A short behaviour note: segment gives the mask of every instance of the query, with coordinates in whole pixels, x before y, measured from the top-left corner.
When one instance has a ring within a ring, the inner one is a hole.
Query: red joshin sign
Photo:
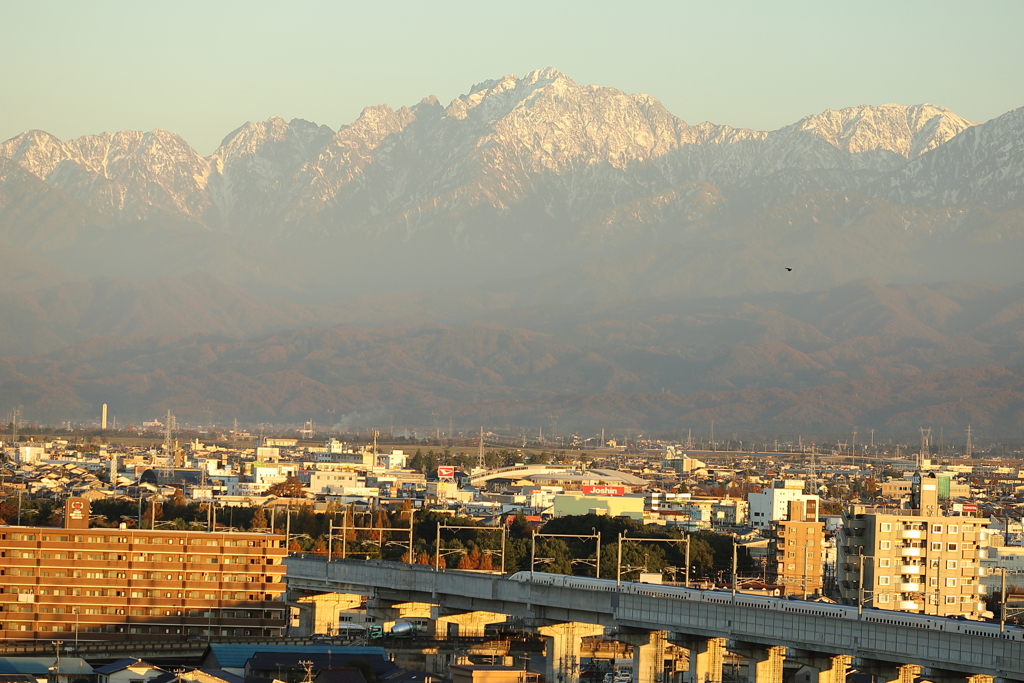
[[[624,495],[625,491],[624,487],[620,486],[596,485],[590,486],[583,486],[582,490],[584,494],[593,495],[610,495],[619,496]]]

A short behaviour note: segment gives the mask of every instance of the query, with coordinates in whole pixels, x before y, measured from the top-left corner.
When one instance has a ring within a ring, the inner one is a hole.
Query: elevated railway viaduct
[[[512,580],[500,575],[451,570],[437,571],[428,566],[384,562],[292,556],[286,559],[289,590],[371,593],[380,601],[430,603],[446,610],[491,612],[521,617],[547,639],[547,680],[577,683],[579,669],[566,664],[578,661],[581,637],[602,633],[605,626],[618,628],[618,639],[634,646],[634,683],[659,682],[666,643],[671,642],[689,649],[689,683],[719,683],[722,679],[722,660],[727,650],[748,658],[751,682],[780,683],[786,658],[817,669],[819,683],[844,683],[851,667],[872,674],[883,683],[912,683],[918,675],[936,683],[1010,681],[1024,681],[1024,642],[996,634],[976,635],[915,628],[871,621],[824,617],[793,610],[782,612],[736,604],[727,591],[716,592],[714,602],[677,600],[624,592],[550,586]]]

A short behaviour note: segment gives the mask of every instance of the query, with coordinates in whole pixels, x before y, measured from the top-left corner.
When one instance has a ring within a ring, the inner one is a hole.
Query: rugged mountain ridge
[[[769,133],[706,123],[692,126],[671,115],[655,98],[596,86],[580,86],[555,69],[543,69],[519,78],[512,76],[479,84],[444,108],[432,97],[411,108],[368,107],[356,121],[336,131],[301,120],[248,123],[227,136],[219,149],[204,160],[179,137],[165,131],[104,133],[63,142],[41,131],[31,131],[0,144],[0,156],[101,211],[130,219],[144,216],[148,206],[219,225],[235,225],[240,203],[255,204],[268,219],[304,226],[313,214],[332,209],[363,208],[362,224],[389,212],[423,211],[422,203],[483,203],[502,211],[522,201],[539,176],[566,176],[605,167],[616,171],[619,194],[643,194],[653,181],[662,190],[695,180],[727,185],[793,168],[808,171],[828,169],[851,173],[867,168],[893,170],[898,163],[891,156],[915,159],[975,125],[941,107],[886,105],[830,110]],[[350,197],[346,187],[354,183],[370,197]],[[581,196],[564,198],[567,205],[580,205]],[[612,205],[635,197],[612,196]],[[597,182],[591,194],[607,191]]]
[[[598,259],[641,258],[650,251],[713,249],[702,261],[724,269],[732,255],[718,234],[746,244],[759,233],[742,233],[767,213],[784,211],[805,194],[835,193],[837,203],[854,193],[912,207],[958,206],[947,211],[971,216],[955,226],[936,227],[922,250],[922,266],[908,269],[928,279],[939,275],[928,263],[948,261],[946,244],[975,240],[992,220],[975,218],[977,208],[1001,213],[1017,209],[1024,191],[1024,124],[1018,111],[979,125],[935,105],[877,105],[825,111],[775,131],[756,131],[709,123],[691,125],[668,112],[656,98],[600,86],[583,86],[551,68],[483,82],[445,106],[431,96],[410,107],[368,106],[354,122],[337,130],[298,119],[250,122],[230,133],[212,155],[203,159],[179,137],[165,131],[104,133],[65,142],[33,130],[0,144],[0,163],[28,174],[54,192],[45,201],[62,204],[95,229],[69,231],[40,219],[40,230],[64,241],[63,254],[92,248],[88,235],[105,234],[107,249],[96,256],[101,270],[140,256],[111,245],[136,243],[142,223],[156,221],[165,242],[231,239],[251,258],[251,272],[228,277],[232,283],[285,295],[290,287],[263,274],[304,262],[302,292],[327,292],[327,298],[380,290],[495,281],[494,258],[515,267],[497,272],[498,279],[533,278]],[[816,263],[826,259],[836,235],[808,228],[794,243],[776,241],[773,247],[795,247]],[[841,267],[831,280],[805,280],[801,269],[783,285],[795,289],[825,288],[864,273],[885,280],[901,277],[898,270],[862,272]],[[869,262],[868,250],[903,252],[898,231],[842,245]],[[37,250],[24,230],[8,227],[0,215],[0,232],[18,246]],[[963,277],[1011,277],[999,272],[964,272]],[[177,272],[156,266],[154,276]],[[383,265],[390,271],[387,278],[376,277]],[[980,250],[968,260],[984,261]]]

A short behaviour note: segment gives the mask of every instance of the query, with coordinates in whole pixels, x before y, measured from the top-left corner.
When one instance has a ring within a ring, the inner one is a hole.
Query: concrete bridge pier
[[[617,639],[621,642],[631,645],[633,649],[633,683],[663,683],[664,664],[668,637],[668,631],[650,631],[623,627]]]
[[[979,674],[974,675],[934,668],[928,668],[922,675],[923,678],[934,683],[993,683],[995,679],[991,676]]]
[[[889,662],[867,659],[860,659],[855,667],[859,671],[872,675],[876,683],[914,683],[921,672],[921,666],[910,664],[898,666]]]
[[[732,651],[749,659],[748,672],[748,679],[750,683],[782,683],[784,670],[785,656],[787,648],[783,646],[766,646],[754,643],[737,642]]]
[[[852,663],[852,657],[848,655],[835,655],[801,650],[797,650],[794,657],[788,659],[793,662],[818,670],[816,683],[845,683]]]
[[[580,658],[582,639],[585,637],[604,634],[604,626],[575,622],[567,622],[534,627],[535,632],[546,638],[546,655],[545,680],[551,683],[578,683],[581,669]]]
[[[689,683],[721,683],[723,676],[723,662],[726,651],[727,639],[723,638],[706,638],[680,634],[671,636],[673,643],[689,650],[689,669],[685,680]]]
[[[506,621],[506,615],[490,612],[457,610],[443,606],[433,605],[431,609],[431,616],[435,624],[435,635],[439,637],[484,637],[487,624],[502,623]]]

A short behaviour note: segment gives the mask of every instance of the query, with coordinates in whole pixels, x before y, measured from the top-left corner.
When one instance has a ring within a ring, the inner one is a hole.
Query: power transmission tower
[[[931,428],[919,428],[921,442],[918,456],[917,469],[921,469],[926,455],[930,455],[930,442]]]
[[[164,447],[165,455],[171,455],[173,446],[172,439],[173,428],[172,421],[175,419],[168,408],[165,423],[165,430]]]
[[[972,458],[973,453],[972,434],[972,429],[970,424],[969,424],[966,431],[966,441],[965,446],[964,457],[968,459]]]
[[[12,420],[12,442],[17,444],[18,436],[18,423],[21,412],[20,405],[19,408],[13,411]]]
[[[483,428],[481,425],[480,432],[478,454],[478,467],[482,469],[486,467],[485,460],[484,437],[484,433]]]

